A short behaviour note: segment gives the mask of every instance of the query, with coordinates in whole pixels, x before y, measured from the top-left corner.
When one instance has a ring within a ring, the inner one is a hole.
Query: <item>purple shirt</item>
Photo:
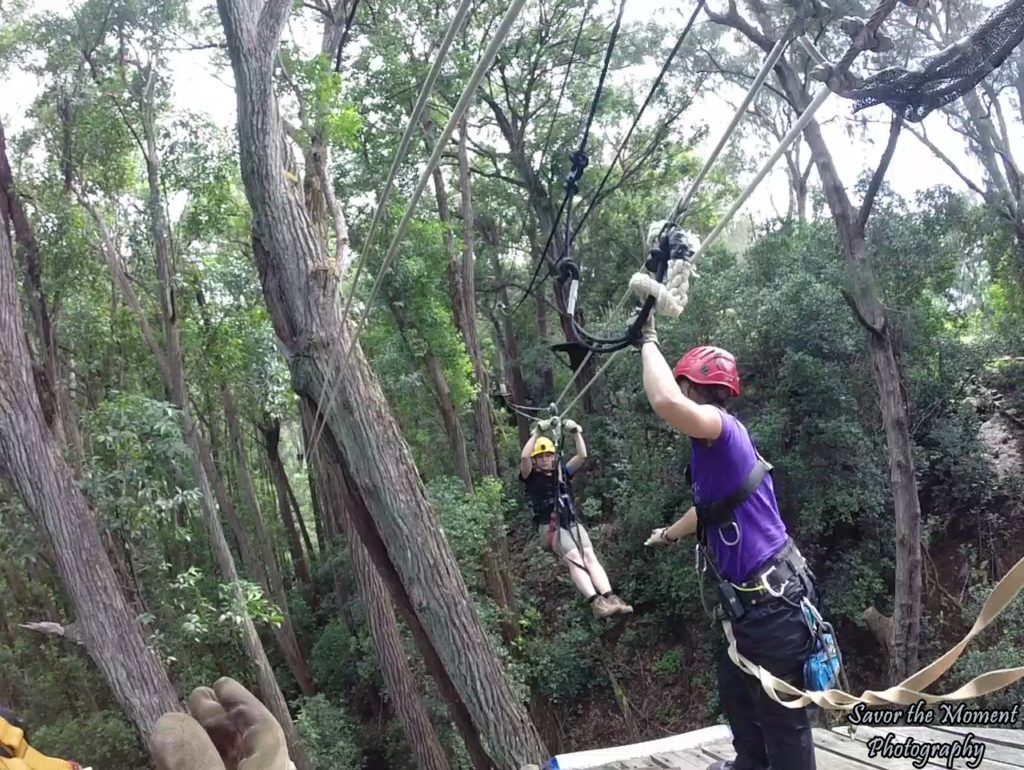
[[[721,575],[735,584],[743,583],[787,543],[787,531],[779,513],[770,474],[766,474],[758,488],[732,514],[739,527],[739,543],[735,526],[729,525],[722,529],[711,527],[707,532],[707,541]],[[757,456],[746,428],[733,416],[722,412],[722,434],[708,446],[704,441],[691,439],[692,452],[691,469],[694,500],[702,505],[712,504],[724,499],[740,488],[755,465]]]

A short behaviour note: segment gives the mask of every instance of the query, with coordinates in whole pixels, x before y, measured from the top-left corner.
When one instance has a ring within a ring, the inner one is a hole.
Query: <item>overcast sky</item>
[[[883,106],[872,108],[854,116],[851,101],[832,95],[817,113],[837,164],[843,183],[851,190],[859,174],[875,165],[888,136],[889,109]],[[230,71],[216,74],[209,51],[175,53],[173,60],[176,103],[206,113],[226,130],[234,130],[235,104]],[[903,132],[886,181],[899,193],[908,196],[937,184],[947,184],[959,190],[965,189],[963,183],[911,134]],[[25,128],[24,111],[38,93],[39,84],[29,75],[18,70],[6,73],[6,85],[0,109],[10,134]],[[786,211],[788,198],[783,165],[781,160],[736,217],[760,220]],[[738,88],[734,93],[706,93],[690,112],[695,120],[704,121],[711,127],[704,151],[711,149],[732,117],[734,105],[743,97]],[[964,168],[972,178],[981,179],[980,167],[964,154],[962,139],[949,128],[943,115],[936,111],[924,120],[923,125],[933,142]],[[625,20],[630,21],[665,15],[689,16],[692,6],[673,0],[633,0],[626,3]],[[319,44],[312,21],[293,19],[291,34],[307,39],[311,48]],[[639,73],[631,73],[644,94],[661,63]],[[36,10],[66,8],[61,0],[36,0]],[[773,147],[759,146],[748,148],[765,156]],[[751,162],[746,181],[754,176],[758,166]],[[722,5],[722,0],[709,0],[712,9]],[[862,118],[878,122],[864,128]],[[197,9],[213,3],[194,2]],[[1024,129],[1017,137],[1024,143]],[[702,17],[698,23],[711,23]]]

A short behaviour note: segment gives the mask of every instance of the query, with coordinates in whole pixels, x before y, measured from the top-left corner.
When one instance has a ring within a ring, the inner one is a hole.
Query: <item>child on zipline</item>
[[[575,437],[576,453],[567,463],[560,458],[553,442],[541,433],[552,429],[552,420],[543,420],[535,426],[521,453],[520,477],[533,508],[533,519],[546,550],[550,550],[566,562],[573,582],[592,607],[594,617],[600,619],[614,615],[632,613],[633,609],[613,593],[606,573],[596,556],[587,532],[579,520],[571,480],[587,458],[587,451],[580,426],[572,420],[566,420],[562,427],[566,433]]]

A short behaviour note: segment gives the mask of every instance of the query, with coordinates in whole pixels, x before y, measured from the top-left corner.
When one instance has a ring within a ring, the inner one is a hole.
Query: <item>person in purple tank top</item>
[[[734,356],[718,347],[702,346],[690,350],[671,369],[660,351],[652,318],[643,328],[640,346],[645,391],[654,412],[669,425],[691,439],[691,461],[687,470],[695,504],[671,526],[654,530],[646,545],[673,544],[683,537],[697,534],[707,566],[721,598],[717,618],[730,620],[739,653],[803,690],[803,667],[815,644],[800,607],[802,597],[818,604],[816,583],[781,519],[768,464],[760,457],[743,423],[726,410],[728,399],[739,396],[740,382]],[[744,673],[724,654],[719,671],[720,700],[732,732],[736,760],[711,764],[708,770],[815,770],[815,760],[809,716],[805,708],[789,709],[772,700],[753,676]]]

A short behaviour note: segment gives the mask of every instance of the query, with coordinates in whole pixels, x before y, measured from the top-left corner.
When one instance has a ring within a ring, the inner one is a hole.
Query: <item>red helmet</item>
[[[740,381],[734,356],[726,350],[712,346],[699,346],[688,351],[676,364],[673,374],[676,379],[683,377],[695,383],[709,385],[719,385],[728,387],[734,397],[740,395]]]

